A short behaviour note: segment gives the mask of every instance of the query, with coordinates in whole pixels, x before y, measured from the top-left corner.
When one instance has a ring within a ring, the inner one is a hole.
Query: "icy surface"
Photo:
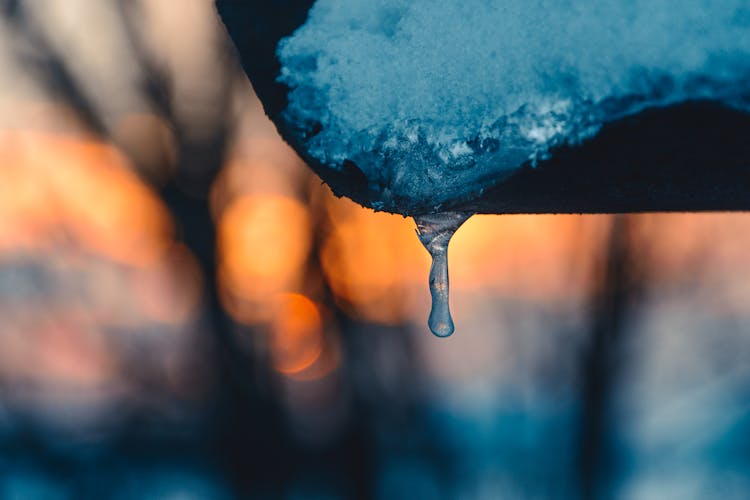
[[[536,162],[557,145],[579,142],[597,133],[602,124],[650,106],[661,106],[696,98],[709,98],[750,112],[750,3],[746,0],[445,0],[317,0],[306,23],[277,47],[282,66],[280,80],[292,88],[283,118],[314,159],[338,169],[349,159],[363,171],[373,192],[380,193],[374,208],[390,209],[402,204],[427,206],[437,211],[445,201],[473,197],[527,161]]]
[[[473,214],[446,212],[415,217],[415,221],[417,225],[417,234],[420,240],[432,257],[429,279],[429,284],[432,300],[432,306],[428,321],[428,325],[433,334],[439,337],[448,337],[454,333],[454,325],[449,306],[449,281],[447,252],[450,241],[455,231]]]

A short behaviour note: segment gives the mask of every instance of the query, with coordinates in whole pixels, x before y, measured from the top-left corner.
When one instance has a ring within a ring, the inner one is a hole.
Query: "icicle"
[[[428,322],[431,331],[438,337],[448,337],[454,332],[454,326],[449,307],[449,283],[447,253],[449,243],[454,233],[472,214],[464,213],[448,212],[414,217],[417,227],[417,234],[420,240],[432,257],[432,264],[430,270],[429,283],[432,300],[432,306]]]

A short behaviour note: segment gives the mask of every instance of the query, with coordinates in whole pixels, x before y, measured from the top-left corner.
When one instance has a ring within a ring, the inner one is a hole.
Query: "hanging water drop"
[[[432,300],[432,305],[428,323],[430,329],[437,337],[448,337],[454,332],[454,326],[449,307],[449,282],[447,252],[449,243],[454,233],[472,214],[468,213],[447,212],[414,217],[417,227],[417,234],[420,240],[432,257],[429,279],[429,283]]]

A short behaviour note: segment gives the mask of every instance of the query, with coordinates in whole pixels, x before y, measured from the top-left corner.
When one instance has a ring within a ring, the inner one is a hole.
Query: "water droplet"
[[[430,270],[429,283],[432,300],[432,306],[428,322],[431,331],[438,337],[448,337],[454,332],[454,326],[449,307],[449,284],[447,252],[449,243],[454,233],[472,214],[468,213],[447,212],[414,217],[417,227],[417,234],[420,240],[432,257],[432,264]]]

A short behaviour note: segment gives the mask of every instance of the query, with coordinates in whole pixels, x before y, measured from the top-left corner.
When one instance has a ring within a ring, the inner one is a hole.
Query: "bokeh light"
[[[368,320],[388,324],[397,324],[409,320],[414,302],[414,289],[418,282],[421,289],[426,280],[426,271],[429,267],[429,256],[416,239],[414,221],[397,215],[375,212],[363,208],[348,200],[336,198],[327,190],[323,195],[328,214],[331,220],[331,227],[322,244],[321,263],[339,304],[352,314]]]
[[[311,227],[308,213],[303,203],[288,197],[259,195],[241,197],[230,204],[221,215],[218,227],[218,243],[220,251],[220,284],[225,294],[227,307],[238,321],[250,323],[266,319],[269,312],[270,300],[275,294],[296,289],[301,285],[303,267],[309,250]]]
[[[323,330],[323,324],[319,308],[309,298],[299,294],[282,294],[276,298],[276,302],[273,307],[273,316],[270,322],[271,346],[275,367],[279,372],[289,375],[298,374],[313,365],[321,355],[324,347]]]
[[[67,232],[77,244],[89,251],[131,265],[146,265],[155,261],[165,250],[172,233],[170,220],[156,194],[138,179],[129,166],[125,158],[111,146],[91,140],[64,137],[36,132],[7,131],[0,133],[0,168],[8,182],[4,182],[0,188],[0,210],[8,214],[0,224],[0,240],[6,245],[24,242],[35,245],[28,232],[36,234],[40,239],[62,237],[61,229]]]

